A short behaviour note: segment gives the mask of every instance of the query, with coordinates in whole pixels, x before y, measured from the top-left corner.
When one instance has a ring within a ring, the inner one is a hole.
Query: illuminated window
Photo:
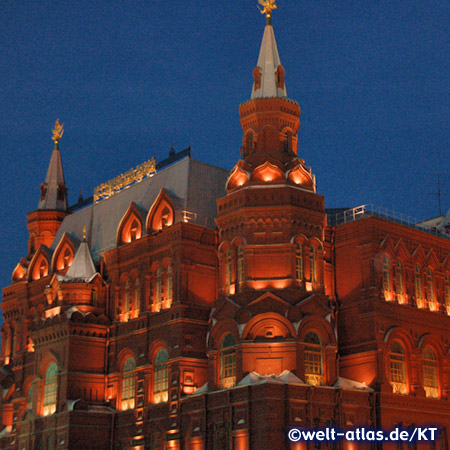
[[[445,302],[447,313],[449,316],[450,314],[450,275],[446,274],[445,279]]]
[[[44,416],[46,416],[55,413],[56,409],[57,395],[57,390],[58,386],[57,381],[57,376],[58,368],[56,363],[51,363],[47,369],[45,377],[44,388],[44,395],[43,412]]]
[[[304,364],[305,370],[305,383],[313,385],[323,385],[324,383],[323,357],[321,340],[317,334],[313,332],[309,332],[305,338]]]
[[[316,249],[313,247],[311,247],[310,250],[310,258],[311,278],[311,282],[315,285],[317,281],[317,276],[316,257]]]
[[[423,371],[424,387],[427,397],[432,398],[438,398],[439,394],[438,389],[438,382],[437,361],[436,356],[434,352],[430,347],[426,347],[423,354]]]
[[[435,310],[436,304],[435,306],[434,293],[434,289],[433,272],[431,269],[427,269],[426,282],[427,280],[427,299],[430,310]]]
[[[139,278],[136,278],[135,280],[134,293],[134,305],[135,309],[140,309],[141,299],[141,293],[140,282]]]
[[[220,348],[220,388],[229,388],[234,386],[236,382],[236,353],[235,346],[236,342],[232,334],[227,334],[223,339]]]
[[[121,409],[124,410],[133,409],[135,406],[135,376],[134,371],[136,366],[134,358],[130,357],[125,361],[122,371],[122,382],[121,405]]]
[[[45,260],[43,259],[42,258],[39,268],[39,278],[45,277],[47,274],[48,273],[47,268],[47,264]]]
[[[415,265],[415,294],[417,306],[420,308],[423,308],[423,301],[422,286],[421,269],[419,265]]]
[[[396,291],[397,295],[402,296],[404,292],[403,287],[403,269],[401,261],[398,260],[396,263]]]
[[[173,298],[173,271],[172,266],[170,263],[167,267],[166,284],[166,300],[170,302]]]
[[[298,281],[302,281],[303,279],[303,271],[304,273],[303,264],[303,248],[301,244],[297,244],[296,249],[296,277]]]
[[[228,249],[226,253],[226,285],[228,291],[232,283],[232,258],[231,249]]]
[[[154,367],[154,403],[168,402],[168,393],[169,375],[168,360],[169,358],[168,351],[164,348],[157,353],[155,360]]]
[[[244,279],[244,262],[243,247],[239,245],[237,252],[237,279],[238,283],[242,283]]]
[[[130,230],[130,240],[133,241],[134,241],[140,237],[140,226],[139,222],[135,219],[134,219],[131,225]]]
[[[383,259],[383,290],[386,292],[390,292],[391,290],[390,268],[390,263],[389,259],[386,255]]]
[[[160,266],[157,270],[156,275],[156,284],[155,301],[156,307],[158,311],[159,311],[161,307],[162,297],[162,291],[163,287],[162,280],[162,270]]]
[[[405,354],[403,346],[399,342],[395,341],[390,345],[390,361],[391,383],[393,389],[393,393],[402,394],[407,394],[406,373]]]
[[[70,249],[68,248],[66,248],[66,249],[63,256],[63,265],[62,269],[69,267],[71,258],[72,257],[72,253]]]
[[[131,295],[131,291],[130,280],[126,280],[124,292],[124,313],[128,313],[130,311],[131,307],[131,301],[130,303]]]

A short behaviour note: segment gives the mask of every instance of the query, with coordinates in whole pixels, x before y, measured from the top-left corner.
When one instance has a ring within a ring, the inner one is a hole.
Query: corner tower
[[[29,255],[33,254],[41,244],[50,247],[62,221],[68,214],[67,192],[59,147],[59,141],[63,134],[63,126],[57,119],[53,133],[54,148],[45,180],[41,185],[41,195],[37,210],[30,212],[27,217],[28,221],[29,239]]]

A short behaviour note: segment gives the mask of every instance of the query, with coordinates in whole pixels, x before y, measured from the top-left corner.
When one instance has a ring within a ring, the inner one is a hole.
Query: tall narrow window
[[[419,265],[415,265],[415,274],[414,272],[415,279],[415,291],[416,303],[419,308],[423,308],[424,304],[423,300],[422,287],[422,278],[421,269]]]
[[[156,279],[155,298],[155,302],[157,311],[159,311],[161,307],[162,297],[162,291],[163,287],[162,280],[162,270],[160,266],[157,270],[156,275]]]
[[[427,397],[432,398],[438,398],[439,394],[438,389],[438,380],[437,361],[436,356],[434,352],[430,347],[426,347],[423,354],[423,371],[424,387]]]
[[[298,281],[303,281],[303,271],[304,273],[303,264],[303,247],[301,244],[297,244],[296,247],[296,277]]]
[[[427,280],[427,300],[429,309],[433,311],[436,310],[436,306],[434,296],[434,285],[433,272],[429,267],[427,270],[426,282]]]
[[[236,382],[236,360],[235,339],[232,334],[227,334],[223,339],[221,343],[220,350],[220,384],[219,382],[221,388],[229,388],[234,386]]]
[[[243,247],[239,245],[237,252],[237,279],[238,283],[242,283],[244,279],[244,260]]]
[[[98,300],[98,293],[96,288],[93,288],[92,291],[92,304],[95,308],[97,306]]]
[[[66,248],[66,249],[63,256],[63,266],[62,268],[64,269],[68,267],[69,267],[72,254],[69,248]]]
[[[34,398],[34,386],[33,382],[31,382],[28,390],[27,397],[26,409],[31,411],[33,410]]]
[[[166,284],[166,299],[169,303],[173,298],[173,273],[172,266],[170,263],[167,267]]]
[[[390,268],[390,263],[389,259],[386,255],[383,259],[383,289],[385,293],[385,298],[389,300],[391,299],[386,297],[386,293],[390,293],[391,289]]]
[[[399,303],[403,303],[403,295],[404,291],[403,286],[403,268],[402,264],[400,260],[399,259],[396,263],[396,292]]]
[[[315,285],[317,281],[317,276],[316,257],[316,249],[313,247],[311,247],[310,250],[310,262],[311,278],[311,282]]]
[[[135,219],[134,219],[131,225],[130,230],[130,240],[131,242],[134,241],[140,237],[139,228],[140,228],[139,225],[138,221]]]
[[[47,369],[45,377],[44,388],[44,393],[43,412],[44,416],[46,416],[55,413],[56,409],[57,397],[57,377],[58,367],[56,363],[51,363]]]
[[[39,278],[42,278],[46,276],[48,272],[47,268],[47,264],[45,260],[43,258],[42,260],[39,267]]]
[[[393,389],[393,393],[402,394],[407,394],[406,373],[405,354],[403,346],[399,342],[395,341],[390,345],[390,362],[391,380],[391,384]]]
[[[445,302],[447,314],[450,315],[450,275],[446,274],[445,279]]]
[[[168,402],[169,369],[168,366],[168,360],[169,358],[168,351],[164,348],[157,353],[155,360],[154,367],[154,403]]]
[[[316,385],[324,385],[323,357],[321,340],[317,334],[313,332],[309,332],[305,338],[304,362],[305,372],[305,380],[307,384]]]
[[[226,286],[228,292],[232,283],[232,258],[231,249],[228,249],[226,253]]]
[[[140,309],[141,303],[141,294],[140,279],[138,278],[135,279],[134,288],[134,308],[136,309]]]
[[[135,374],[134,372],[136,365],[135,361],[133,357],[129,357],[125,362],[122,371],[122,386],[121,405],[121,409],[124,410],[133,409],[135,406]]]
[[[130,281],[128,278],[125,283],[124,296],[124,313],[127,314],[128,314],[131,308],[131,290]]]

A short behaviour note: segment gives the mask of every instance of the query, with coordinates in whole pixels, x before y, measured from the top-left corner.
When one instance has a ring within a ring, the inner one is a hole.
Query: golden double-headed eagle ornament
[[[63,127],[64,125],[59,122],[59,119],[57,119],[55,124],[55,128],[52,131],[52,139],[55,143],[56,144],[58,143],[60,138],[62,138],[64,131]]]
[[[271,18],[272,12],[275,9],[277,9],[277,5],[275,4],[276,0],[258,0],[259,3],[262,7],[262,9],[259,8],[261,14],[266,14],[266,18]]]

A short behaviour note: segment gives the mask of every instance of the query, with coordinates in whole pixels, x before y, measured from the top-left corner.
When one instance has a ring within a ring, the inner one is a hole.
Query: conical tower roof
[[[45,180],[41,187],[41,199],[38,206],[38,210],[50,210],[67,211],[68,207],[67,202],[67,191],[66,189],[64,175],[59,147],[59,139],[62,135],[62,125],[57,121],[55,126],[54,135],[55,146],[52,155]],[[57,136],[55,130],[59,130],[59,134]]]
[[[257,98],[278,97],[287,97],[287,93],[284,81],[284,69],[282,68],[271,20],[267,20],[260,50],[257,66],[255,69],[255,80],[252,92],[251,99]]]
[[[94,265],[89,247],[85,239],[80,245],[76,253],[73,261],[66,274],[64,278],[66,279],[81,280],[88,283],[97,272]]]

